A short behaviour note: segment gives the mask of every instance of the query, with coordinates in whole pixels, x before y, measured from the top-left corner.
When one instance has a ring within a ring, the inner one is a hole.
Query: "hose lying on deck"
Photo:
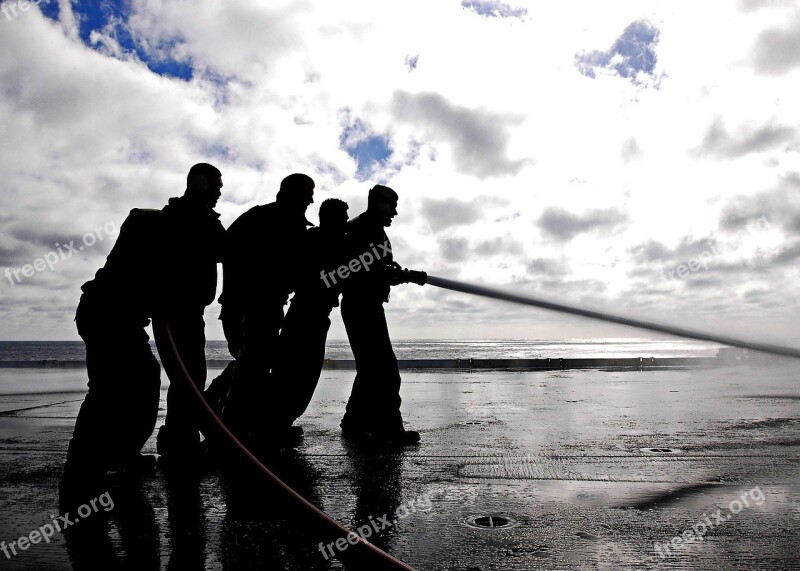
[[[304,498],[267,468],[225,425],[209,405],[191,378],[178,352],[168,322],[161,320],[153,320],[154,337],[162,359],[172,369],[170,379],[176,375],[188,385],[200,404],[203,414],[208,417],[214,430],[221,434],[270,480],[289,496],[300,507],[317,520],[331,536],[356,538],[353,555],[357,553],[367,561],[370,569],[398,569],[406,571],[413,571],[412,568],[371,544],[357,534],[350,531]],[[445,289],[589,318],[691,339],[713,342],[785,357],[800,358],[800,349],[745,340],[648,321],[629,318],[603,312],[576,307],[429,275],[426,280],[428,284]]]
[[[537,307],[550,310],[638,328],[696,340],[713,342],[735,347],[742,348],[785,357],[800,358],[800,349],[789,347],[767,344],[688,329],[660,323],[623,317],[611,314],[547,301],[531,297],[510,293],[495,289],[428,275],[427,280],[428,284],[445,289],[525,305]]]
[[[341,552],[341,559],[349,559],[354,556],[359,558],[359,567],[363,564],[367,570],[393,570],[414,571],[411,567],[400,561],[363,539],[360,535],[350,531],[304,498],[284,482],[266,466],[245,446],[240,442],[215,413],[191,378],[181,358],[174,341],[168,322],[164,320],[153,319],[154,338],[165,367],[170,366],[169,377],[172,382],[175,374],[190,388],[193,395],[198,399],[202,412],[211,422],[211,427],[227,440],[256,466],[260,472],[276,485],[303,510],[310,516],[314,518],[330,537],[355,538],[356,544],[348,543],[348,547],[353,547],[347,553]]]

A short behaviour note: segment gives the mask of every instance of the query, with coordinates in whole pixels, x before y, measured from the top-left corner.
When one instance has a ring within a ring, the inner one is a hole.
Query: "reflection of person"
[[[187,272],[187,277],[194,277],[209,269],[183,250],[171,226],[179,233],[184,230],[179,218],[166,211],[134,209],[122,225],[118,238],[105,263],[93,279],[82,286],[83,293],[76,314],[77,328],[86,345],[86,361],[89,391],[80,409],[68,450],[62,481],[67,487],[93,486],[99,483],[108,471],[116,470],[135,472],[150,467],[152,458],[141,456],[140,451],[155,427],[160,395],[160,367],[152,352],[145,328],[153,315],[169,315],[164,308],[175,301],[171,288],[175,285],[182,289],[178,294],[188,300],[208,301],[208,291],[204,291],[193,281],[175,282],[174,267]],[[218,169],[202,163],[190,169],[185,197],[201,214],[196,217],[212,227],[219,224],[208,206],[218,199],[221,182]],[[202,282],[208,288],[214,287],[209,279]],[[177,330],[190,329],[187,322]],[[201,318],[199,336],[203,335]]]
[[[408,282],[425,283],[425,273],[402,270],[394,261],[390,242],[384,230],[397,214],[397,194],[388,187],[377,185],[368,192],[368,210],[349,222],[347,237],[347,253],[353,268],[358,267],[354,261],[360,261],[364,271],[344,271],[339,274],[344,280],[341,310],[344,324],[356,362],[357,373],[341,425],[344,437],[352,440],[380,444],[413,444],[419,441],[419,432],[405,430],[400,410],[401,400],[399,392],[401,381],[397,360],[390,339],[383,306],[389,300],[390,286]]]
[[[224,232],[217,213],[212,210],[220,196],[220,190],[223,185],[220,171],[211,165],[203,163],[194,166],[190,171],[184,196],[171,199],[163,210],[169,231],[172,256],[168,263],[168,273],[164,282],[166,291],[163,317],[168,320],[178,351],[192,379],[202,392],[207,380],[203,309],[215,300],[217,280],[217,263],[221,262]],[[165,370],[172,381],[167,392],[167,411],[164,425],[158,430],[157,451],[168,461],[196,460],[200,454],[199,430],[202,417],[195,396],[174,371],[169,369],[165,360]]]
[[[345,232],[348,218],[346,202],[336,199],[327,199],[321,205],[319,211],[320,227],[307,230],[300,257],[302,262],[296,278],[295,294],[286,315],[280,335],[278,357],[273,368],[270,384],[274,389],[275,399],[283,404],[277,412],[284,417],[278,421],[279,425],[288,430],[292,423],[304,413],[315,391],[323,365],[327,335],[330,325],[329,317],[333,308],[339,305],[339,287],[327,287],[320,279],[320,274],[337,268],[345,260],[344,248]]]
[[[101,569],[159,569],[161,562],[161,545],[157,516],[148,494],[140,486],[117,487],[98,496],[99,503],[87,496],[76,497],[62,493],[59,499],[59,509],[72,524],[62,526],[65,549],[72,569],[79,571]],[[92,514],[86,517],[74,516],[84,502],[93,506]],[[55,561],[50,560],[48,565],[37,565],[36,568],[55,568]]]
[[[284,317],[283,309],[292,290],[292,285],[306,228],[310,224],[305,217],[305,210],[313,201],[314,181],[306,175],[295,173],[282,180],[275,202],[254,207],[243,214],[231,225],[226,235],[226,244],[223,259],[223,292],[220,300],[222,311],[220,316],[231,353],[236,356],[236,366],[223,415],[225,421],[239,437],[248,440],[265,436],[278,439],[284,435],[272,433],[275,418],[274,411],[282,404],[266,397],[269,371],[274,364],[280,330]]]

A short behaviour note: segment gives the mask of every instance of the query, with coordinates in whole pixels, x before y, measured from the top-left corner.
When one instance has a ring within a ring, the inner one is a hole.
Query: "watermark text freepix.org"
[[[331,542],[327,544],[320,542],[318,548],[326,560],[335,555],[334,549],[339,552],[343,552],[351,545],[356,545],[360,539],[366,540],[374,534],[376,535],[382,531],[392,526],[398,520],[403,519],[419,511],[426,512],[430,511],[432,507],[432,503],[429,497],[425,496],[421,498],[413,499],[404,504],[400,505],[394,513],[395,518],[391,521],[387,513],[376,519],[369,515],[369,523],[362,525],[357,528],[357,532],[351,532],[345,537],[338,538],[335,542]]]
[[[0,4],[0,12],[9,20],[19,15],[17,11],[22,12],[28,11],[32,5],[38,5],[42,3],[48,4],[51,0],[8,0]]]
[[[696,542],[702,542],[709,531],[718,527],[746,508],[751,508],[750,499],[756,505],[762,505],[766,499],[760,487],[756,487],[744,493],[737,499],[730,502],[728,508],[728,513],[723,513],[720,508],[710,515],[703,513],[703,519],[694,524],[691,528],[684,531],[667,542],[654,544],[654,549],[662,560],[681,549]]]
[[[708,270],[711,263],[723,254],[714,243],[713,236],[707,240],[708,247],[693,258],[679,265],[668,271],[661,272],[664,279],[674,279],[676,274],[678,279],[684,279],[691,273],[699,271],[701,269]],[[759,231],[763,232],[770,229],[770,225],[766,217],[762,216],[760,218],[749,221],[745,228],[736,233],[735,239],[739,241],[747,237],[747,235],[753,236]]]
[[[348,264],[339,266],[337,269],[327,272],[323,269],[320,273],[320,277],[328,288],[337,283],[336,275],[343,280],[350,276],[350,274],[359,272],[362,268],[369,273],[370,265],[384,257],[392,252],[390,243],[386,240],[383,244],[380,244],[376,247],[374,243],[369,244],[372,249],[361,254],[356,258],[351,259]],[[328,277],[330,277],[332,284],[328,282]],[[380,253],[377,248],[381,249]]]
[[[104,240],[105,236],[114,236],[117,232],[117,228],[114,222],[107,223],[83,235],[82,244],[76,248],[72,239],[68,244],[55,243],[55,250],[49,252],[27,264],[15,269],[5,268],[5,277],[12,286],[21,283],[22,279],[32,277],[35,273],[47,270],[52,271],[59,262],[83,251],[87,248],[94,246],[98,242]]]
[[[0,541],[0,549],[8,560],[19,554],[17,550],[26,551],[32,545],[42,542],[49,543],[56,533],[60,532],[99,511],[98,503],[107,512],[114,508],[114,503],[108,491],[98,497],[89,500],[88,504],[83,504],[77,508],[77,516],[70,517],[69,513],[57,516],[51,515],[52,523],[47,523],[25,535],[11,542]]]

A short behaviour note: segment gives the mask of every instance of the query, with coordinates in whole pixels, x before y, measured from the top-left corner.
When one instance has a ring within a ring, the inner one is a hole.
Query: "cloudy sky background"
[[[100,267],[112,243],[105,230],[119,226],[132,207],[159,208],[182,191],[188,166],[206,160],[221,168],[225,185],[218,209],[225,227],[252,205],[273,201],[281,177],[303,171],[317,180],[317,195],[308,217],[315,222],[318,204],[327,196],[347,200],[352,217],[364,209],[369,186],[388,183],[400,193],[399,214],[389,232],[398,262],[433,274],[672,323],[775,341],[799,343],[800,173],[800,9],[796,1],[744,0],[737,2],[546,2],[461,0],[382,2],[133,1],[92,3],[46,0],[25,10],[8,0],[0,16],[0,271],[18,269],[72,242],[76,250],[97,227],[104,239],[29,277],[3,275],[0,298],[0,339],[78,339],[72,321],[81,285]],[[394,336],[409,338],[524,338],[638,336],[638,332],[409,284],[394,289],[388,313]],[[216,303],[206,312],[209,339],[222,339]],[[345,337],[337,314],[331,337]]]

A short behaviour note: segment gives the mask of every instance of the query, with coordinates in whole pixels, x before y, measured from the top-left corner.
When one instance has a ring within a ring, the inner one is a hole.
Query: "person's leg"
[[[204,397],[217,415],[221,416],[225,405],[227,401],[235,370],[236,365],[236,361],[231,361],[220,374],[216,378],[212,380],[209,386],[204,392]],[[201,430],[206,437],[208,437],[208,429],[203,421],[201,424]]]
[[[329,316],[331,308],[322,305],[312,299],[296,297],[287,312],[280,334],[279,347],[270,381],[273,391],[276,414],[282,426],[288,427],[305,412],[314,394],[321,372],[325,354],[325,345],[330,324]]]
[[[401,381],[397,360],[392,347],[382,304],[347,303],[352,300],[342,300],[342,316],[356,362],[357,373],[342,423],[343,429],[366,430],[381,432],[403,431],[403,426],[400,412],[401,400],[399,393]]]
[[[272,306],[256,311],[246,311],[243,322],[243,340],[227,402],[223,411],[223,421],[239,436],[244,437],[265,421],[270,421],[264,414],[264,403],[268,396],[268,376],[278,350],[279,334],[283,319],[283,301]]]
[[[229,304],[224,304],[219,317],[228,346],[228,350],[234,359],[226,367],[210,384],[203,395],[215,413],[222,419],[225,408],[229,402],[229,397],[235,374],[237,364],[236,360],[240,353],[243,342],[244,330],[244,317],[241,311]],[[203,420],[200,424],[201,432],[213,447],[218,442],[218,435],[213,429],[209,421]]]
[[[89,391],[80,409],[68,450],[64,472],[66,478],[89,479],[102,477],[108,470],[122,467],[139,453],[155,427],[160,391],[160,367],[152,353],[142,323],[126,322],[122,316],[117,321],[107,308],[97,307],[82,299],[76,317],[79,333],[86,343],[86,356]]]
[[[155,429],[161,393],[161,368],[150,347],[148,334],[142,329],[136,332],[135,339],[131,340],[131,350],[123,357],[128,364],[128,369],[120,378],[121,390],[114,393],[113,397],[115,401],[112,410],[121,411],[120,417],[117,421],[120,433],[119,455],[113,460],[119,468],[124,468],[132,462],[136,462],[143,447]]]
[[[201,411],[195,394],[178,373],[167,368],[166,372],[170,378],[170,384],[167,395],[167,410],[165,422],[159,431],[158,440],[158,454],[190,455],[197,452],[200,440],[199,430],[201,419]],[[205,387],[207,373],[205,353],[205,345],[204,322],[201,314],[175,316],[169,320],[171,330],[177,351],[196,387],[202,392]]]
[[[228,345],[229,352],[234,359],[238,358],[243,343],[244,331],[244,316],[241,311],[226,304],[222,309],[219,318],[222,324],[224,335]]]

